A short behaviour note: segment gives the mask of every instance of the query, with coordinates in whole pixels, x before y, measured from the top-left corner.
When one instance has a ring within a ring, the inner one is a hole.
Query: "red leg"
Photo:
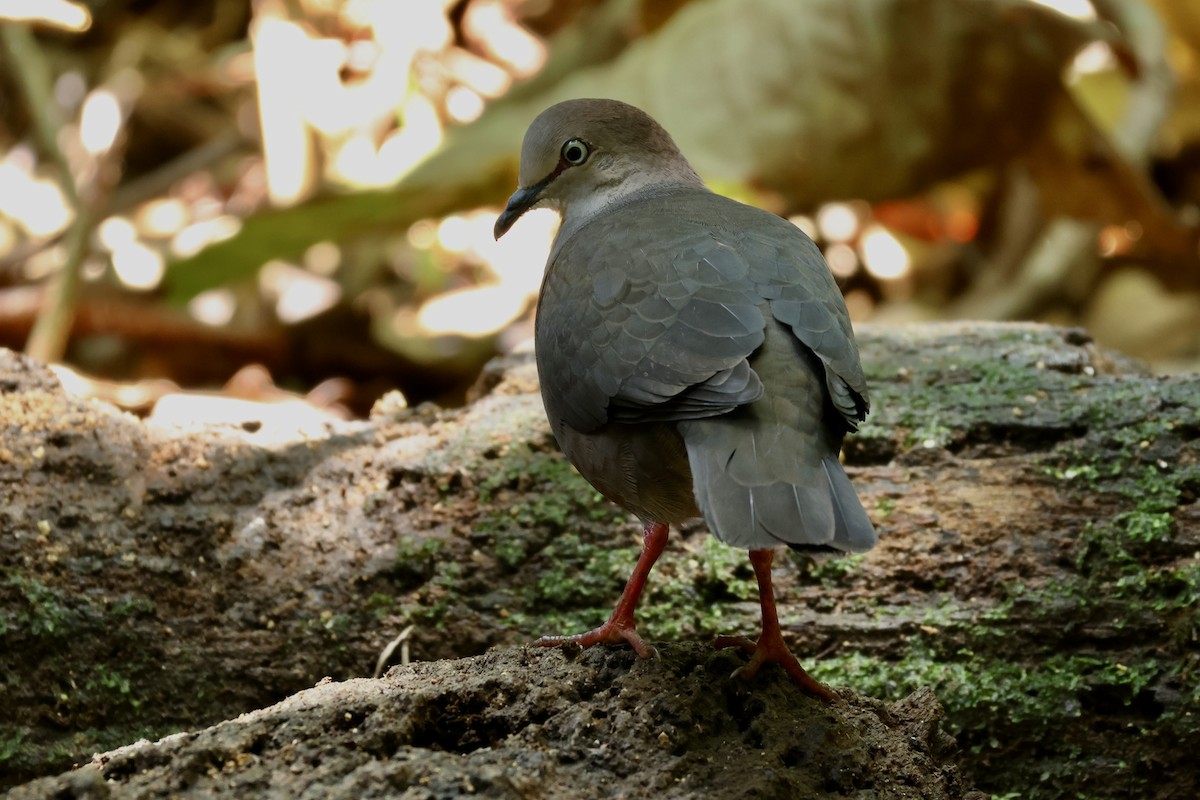
[[[756,643],[744,637],[718,637],[714,645],[719,648],[739,647],[751,653],[750,661],[733,673],[748,680],[754,677],[764,663],[778,663],[797,685],[808,694],[830,703],[836,696],[832,691],[809,676],[801,666],[783,641],[772,585],[771,570],[774,554],[772,549],[751,549],[749,555],[758,582],[763,624],[762,631]]]
[[[595,645],[628,642],[641,658],[647,658],[654,654],[654,649],[645,643],[636,631],[634,612],[647,580],[649,573],[666,546],[669,529],[667,525],[659,523],[649,523],[644,528],[643,549],[630,578],[609,620],[594,630],[582,634],[563,636],[546,636],[534,641],[535,646],[552,647],[570,643],[586,648]]]

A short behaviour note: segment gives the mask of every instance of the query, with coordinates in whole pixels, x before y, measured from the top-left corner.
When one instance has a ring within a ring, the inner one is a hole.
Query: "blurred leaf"
[[[254,274],[263,263],[274,258],[297,260],[309,246],[322,241],[338,241],[389,228],[401,230],[419,219],[442,216],[459,209],[491,203],[501,204],[516,186],[516,161],[523,133],[533,115],[541,110],[543,91],[583,65],[609,59],[626,45],[629,25],[638,7],[630,0],[617,0],[580,17],[576,24],[557,35],[547,63],[536,77],[511,91],[474,124],[450,130],[441,149],[392,189],[323,196],[289,208],[265,211],[246,218],[239,232],[195,255],[169,263],[164,281],[167,297],[174,302],[184,302],[202,291]]]
[[[428,187],[403,187],[397,190],[364,192],[319,198],[291,208],[266,211],[247,218],[239,232],[230,238],[210,246],[193,256],[169,264],[164,283],[168,300],[179,304],[201,292],[255,274],[261,265],[272,259],[299,260],[308,247],[322,241],[341,242],[371,231],[401,226],[424,217],[445,214],[462,207],[467,199],[487,194],[486,185],[463,182],[447,183],[444,188]],[[499,188],[495,172],[481,171],[477,178],[493,178],[494,187]]]

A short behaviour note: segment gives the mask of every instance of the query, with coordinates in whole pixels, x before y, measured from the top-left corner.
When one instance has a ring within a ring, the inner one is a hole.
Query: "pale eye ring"
[[[562,159],[568,164],[575,166],[579,166],[586,162],[590,154],[590,148],[583,140],[576,138],[572,138],[563,145],[561,152]]]

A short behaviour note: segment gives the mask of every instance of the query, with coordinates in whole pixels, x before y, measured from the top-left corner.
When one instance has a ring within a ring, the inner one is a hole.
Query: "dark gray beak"
[[[498,217],[494,227],[494,237],[498,240],[508,231],[521,215],[531,208],[537,201],[548,181],[542,181],[537,184],[518,190],[510,197],[504,210]]]

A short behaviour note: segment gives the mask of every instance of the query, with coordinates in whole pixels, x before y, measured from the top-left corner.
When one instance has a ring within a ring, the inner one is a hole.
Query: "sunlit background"
[[[35,34],[24,43],[7,34],[0,114],[0,344],[22,349],[66,270],[76,270],[81,282],[64,351],[34,351],[57,362],[69,387],[143,413],[194,420],[208,412],[168,397],[186,389],[269,403],[299,400],[333,416],[363,415],[383,393],[398,390],[411,401],[459,402],[487,358],[527,345],[542,266],[557,223],[550,212],[530,213],[499,243],[491,235],[500,200],[513,186],[522,122],[491,147],[509,155],[504,178],[430,205],[455,211],[414,215],[410,196],[393,224],[378,205],[350,206],[352,198],[388,197],[423,165],[525,81],[539,78],[552,55],[612,3],[503,0],[262,0],[258,2],[134,3],[120,10],[60,0],[0,0],[0,21]],[[782,213],[821,244],[855,320],[893,323],[959,317],[1028,318],[1089,327],[1103,344],[1123,349],[1163,370],[1195,369],[1200,362],[1200,294],[1194,236],[1180,261],[1166,268],[1138,250],[1152,225],[1134,215],[1098,222],[1088,235],[1089,262],[1041,279],[1033,267],[1011,274],[1036,284],[1035,300],[1003,301],[1013,286],[992,267],[1007,247],[1004,204],[1019,204],[1021,195],[997,190],[999,172],[974,169],[908,196],[866,200],[831,198],[799,208],[775,187],[717,180],[717,187]],[[1146,157],[1165,216],[1185,234],[1200,218],[1199,10],[1144,3],[1150,15],[1167,10],[1168,62],[1179,85],[1171,112]],[[1118,120],[1137,77],[1117,44],[1098,41],[1078,49],[1061,75],[1049,78],[1083,95],[1101,122]],[[171,268],[227,240],[251,267],[206,285],[173,289]],[[666,30],[689,3],[643,4],[620,29],[629,48]],[[1039,4],[1098,26],[1096,9],[1086,0],[1044,0]],[[287,233],[278,238],[254,232],[261,219]],[[255,409],[233,406],[229,418],[253,417]],[[466,144],[459,171],[479,153]],[[19,47],[32,45],[40,57],[28,62]],[[73,249],[71,231],[77,225],[85,239]],[[17,81],[15,63],[33,79]]]

